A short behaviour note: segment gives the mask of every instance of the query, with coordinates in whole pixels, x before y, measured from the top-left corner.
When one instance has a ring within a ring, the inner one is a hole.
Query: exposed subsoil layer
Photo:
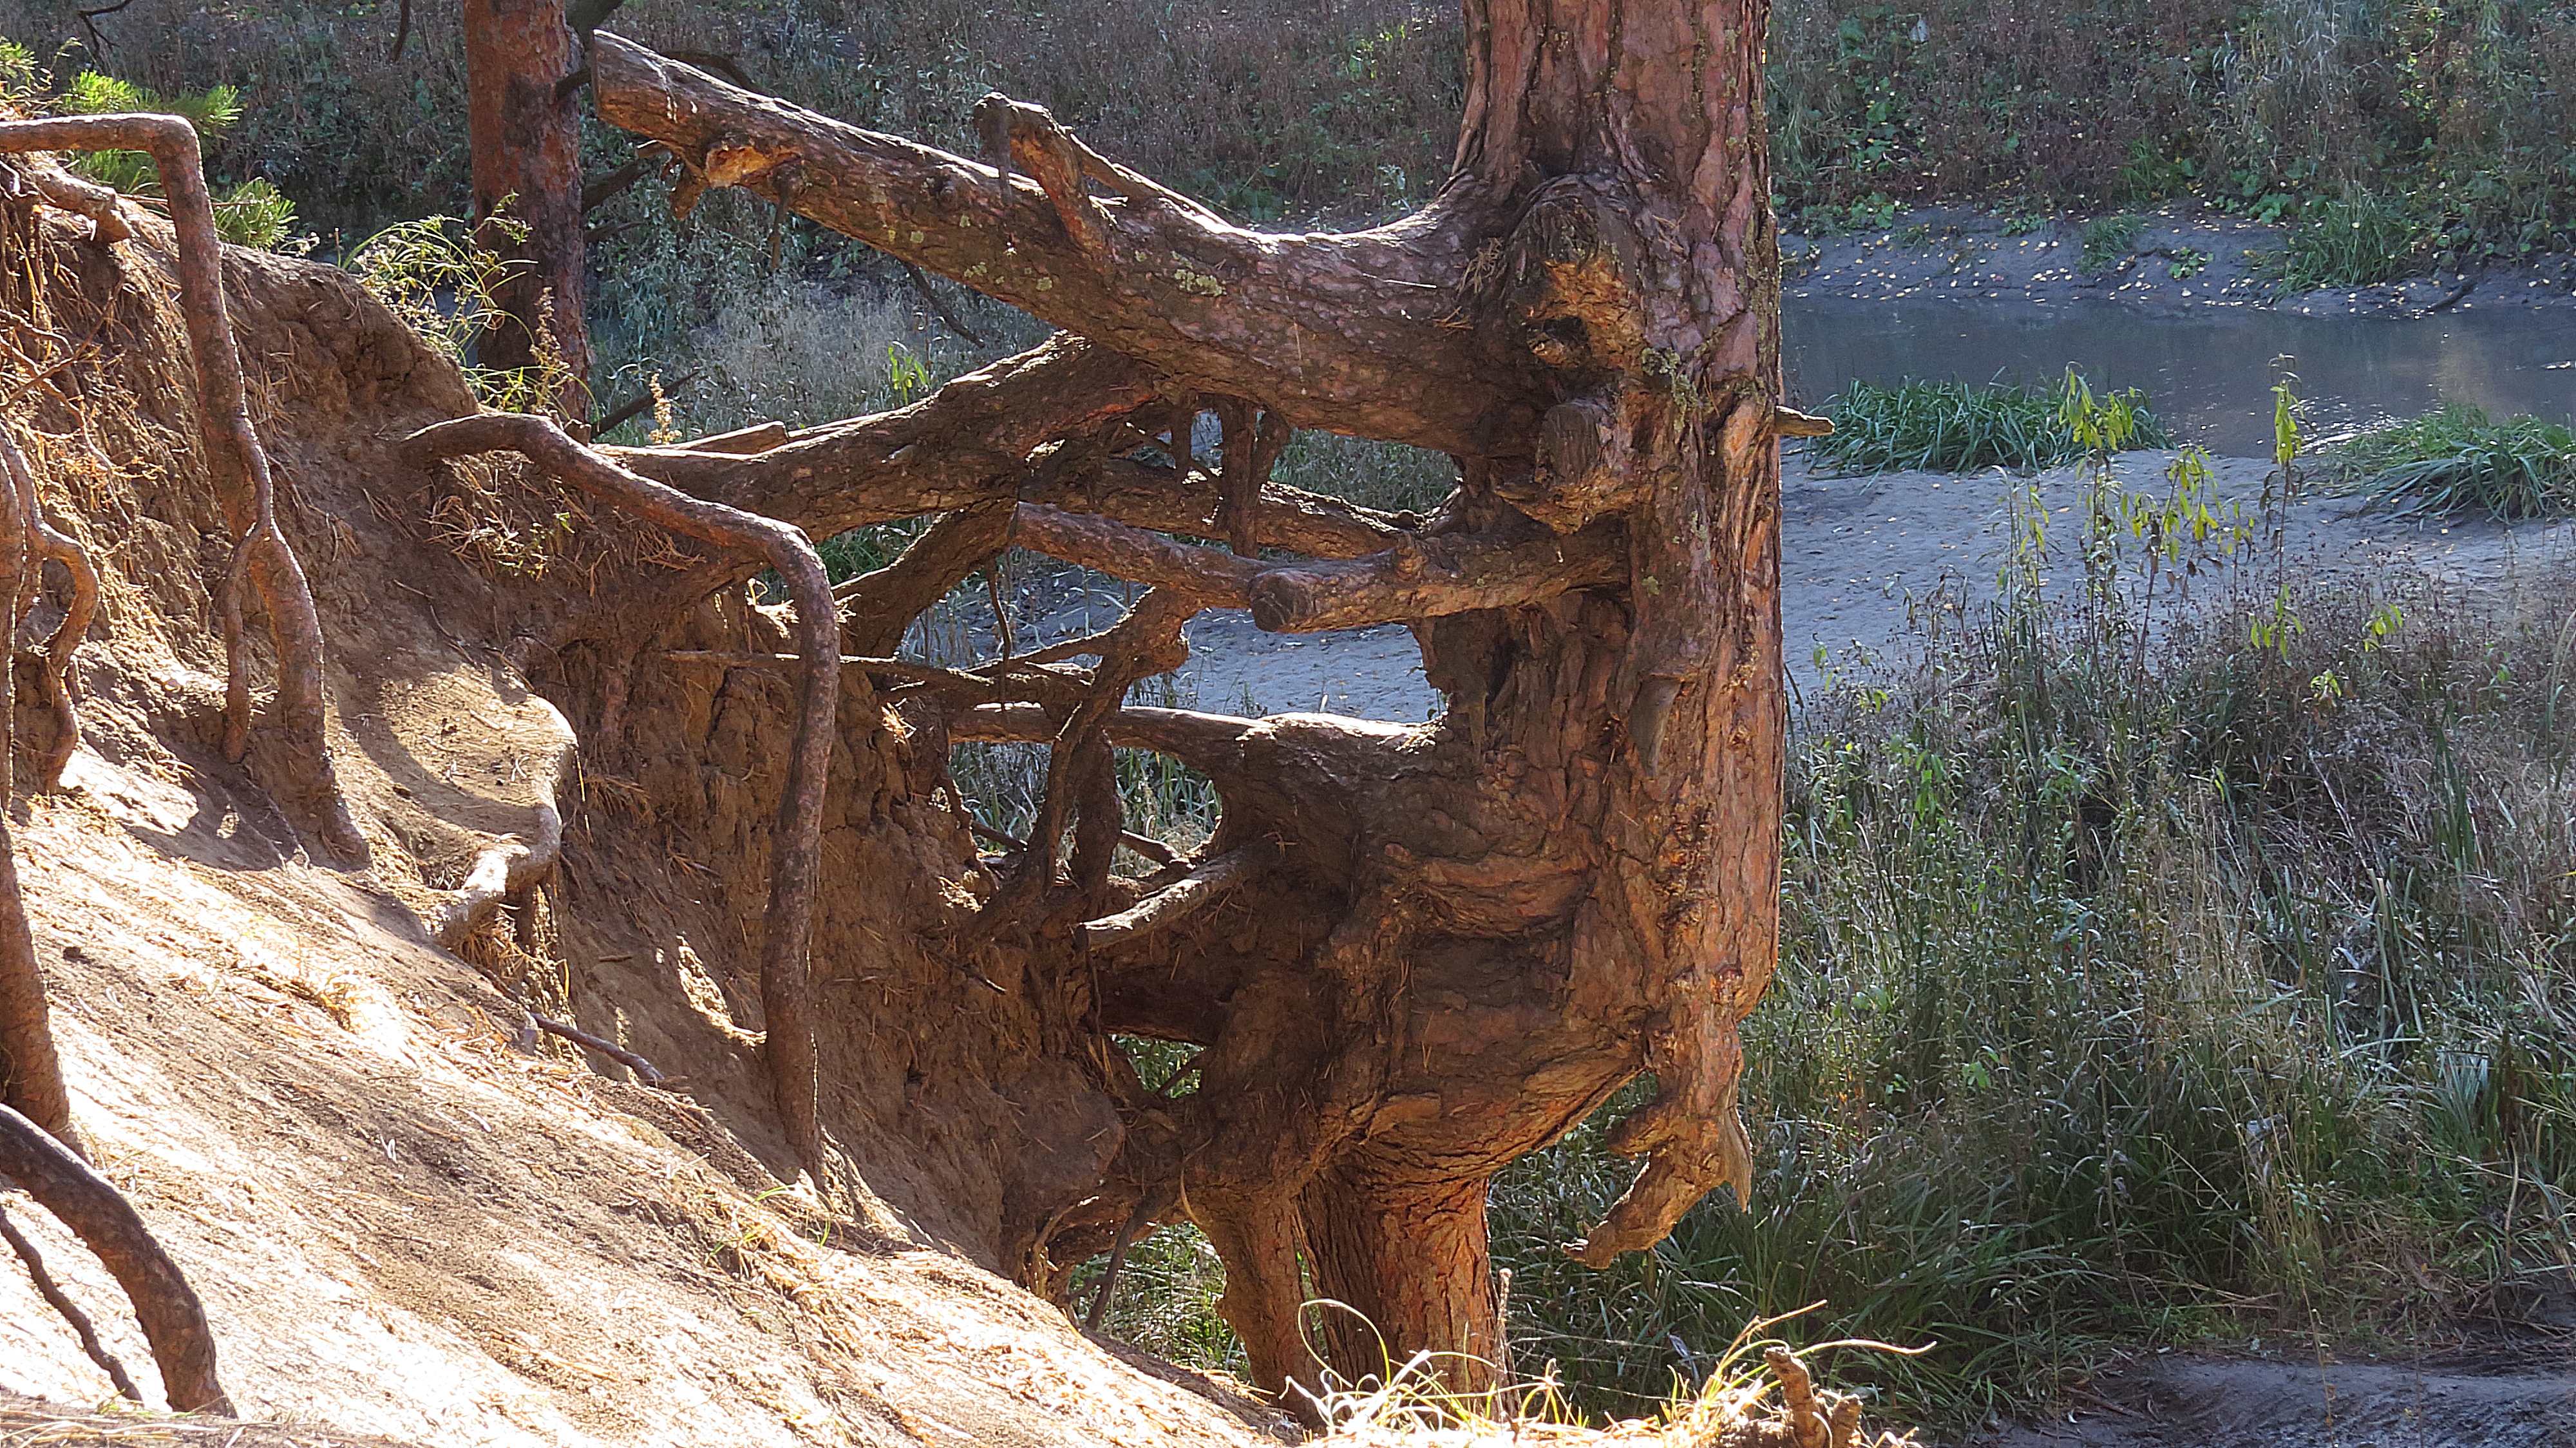
[[[49,215],[35,233],[52,329],[18,345],[66,345],[70,360],[24,418],[48,516],[83,540],[106,574],[103,608],[77,656],[84,738],[60,788],[15,802],[19,866],[82,1135],[204,1297],[230,1394],[246,1416],[441,1443],[1243,1444],[1272,1421],[1236,1393],[1085,1338],[1059,1311],[997,1275],[996,1224],[950,1208],[959,1174],[1046,1166],[1042,1094],[886,1092],[837,1116],[864,1171],[826,1193],[785,1167],[752,1058],[758,1017],[735,973],[740,912],[765,868],[761,761],[784,732],[780,692],[647,673],[627,756],[575,760],[575,729],[521,670],[543,612],[505,618],[498,578],[573,610],[615,570],[660,570],[648,538],[596,519],[554,554],[515,552],[512,530],[569,504],[489,467],[426,475],[392,459],[390,441],[474,406],[459,377],[330,267],[230,251],[225,279],[262,429],[322,614],[331,659],[332,751],[371,852],[362,870],[321,864],[311,821],[280,812],[259,727],[243,766],[221,758],[222,648],[210,625],[230,540],[203,480],[160,229],[108,249]],[[94,1405],[112,1390],[11,1261],[0,1273],[0,1392]],[[553,803],[567,816],[565,870],[466,941],[462,959],[427,934],[483,851],[546,836]],[[157,1405],[151,1360],[103,1269],[15,1192],[4,1202]],[[528,1030],[530,1004],[648,1055],[687,1087],[653,1092]],[[669,637],[774,647],[776,621],[734,603],[677,620]],[[836,847],[870,891],[906,889],[891,870],[860,866],[886,804],[843,801]],[[964,1014],[913,1059],[1002,1050],[1010,1022]],[[882,992],[931,967],[917,946],[886,945]],[[858,711],[844,742],[891,752],[880,711]],[[51,717],[22,704],[21,746],[44,748]]]

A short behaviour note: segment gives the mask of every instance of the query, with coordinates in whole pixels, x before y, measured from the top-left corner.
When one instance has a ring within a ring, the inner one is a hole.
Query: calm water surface
[[[2576,412],[2576,314],[2514,307],[2480,310],[2473,305],[2428,319],[2315,318],[2252,310],[2160,318],[2101,303],[2002,315],[1948,303],[1895,304],[1792,301],[1783,315],[1784,357],[1791,397],[1816,406],[1853,378],[1890,386],[1907,378],[2053,382],[2070,362],[2098,383],[2141,387],[2176,436],[2223,456],[2267,456],[2271,450],[2273,358],[2286,356],[2310,405],[2311,436],[2328,436],[2419,413],[2447,401],[2474,403],[2498,415],[2526,413],[2561,421]]]

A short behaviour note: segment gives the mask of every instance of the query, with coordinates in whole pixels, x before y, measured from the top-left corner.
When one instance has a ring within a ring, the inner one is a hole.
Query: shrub
[[[1601,1144],[1640,1091],[1495,1183],[1495,1261],[1513,1271],[1511,1336],[1525,1372],[1552,1361],[1581,1404],[1620,1415],[1659,1400],[1751,1318],[1825,1304],[1779,1331],[1940,1344],[1924,1358],[1841,1363],[1911,1414],[1957,1422],[2025,1407],[2116,1343],[2434,1335],[2461,1313],[2511,1315],[2569,1286],[2567,1226],[2556,1210],[2576,1178],[2576,960],[2576,780],[2567,772],[2576,578],[2561,573],[2495,616],[2422,589],[2320,595],[2249,578],[2136,662],[2134,637],[2018,596],[1899,679],[1844,686],[1800,715],[1791,759],[1780,971],[1745,1031],[1744,1109],[1757,1151],[1752,1210],[1716,1193],[1655,1250],[1588,1274],[1562,1255],[1634,1173]]]
[[[2282,292],[2301,292],[2323,287],[2357,287],[2391,280],[2417,270],[2423,261],[2422,232],[2399,203],[2362,193],[2346,199],[2311,202],[2286,232],[2283,249],[2270,265]]]

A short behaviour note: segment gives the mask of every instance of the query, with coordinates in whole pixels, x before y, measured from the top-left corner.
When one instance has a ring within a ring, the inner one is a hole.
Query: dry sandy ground
[[[2063,1409],[2050,1419],[1974,1440],[1976,1448],[2562,1448],[2576,1439],[2576,1362],[2561,1348],[2541,1362],[2521,1353],[2496,1357],[2453,1355],[2410,1361],[2229,1358],[2154,1357],[2095,1378],[2081,1405]]]

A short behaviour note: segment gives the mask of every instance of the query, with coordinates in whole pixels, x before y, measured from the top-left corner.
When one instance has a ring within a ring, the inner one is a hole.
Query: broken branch
[[[518,451],[550,476],[666,528],[765,559],[784,578],[795,606],[795,631],[804,668],[797,727],[790,750],[773,857],[761,977],[772,1088],[790,1144],[807,1167],[820,1174],[823,1148],[818,1117],[816,1044],[806,1007],[808,955],[819,872],[823,813],[839,681],[837,621],[828,576],[810,540],[790,524],[693,497],[629,470],[605,454],[576,443],[547,418],[514,414],[484,414],[433,425],[405,440],[402,451],[415,463],[490,451]]]

